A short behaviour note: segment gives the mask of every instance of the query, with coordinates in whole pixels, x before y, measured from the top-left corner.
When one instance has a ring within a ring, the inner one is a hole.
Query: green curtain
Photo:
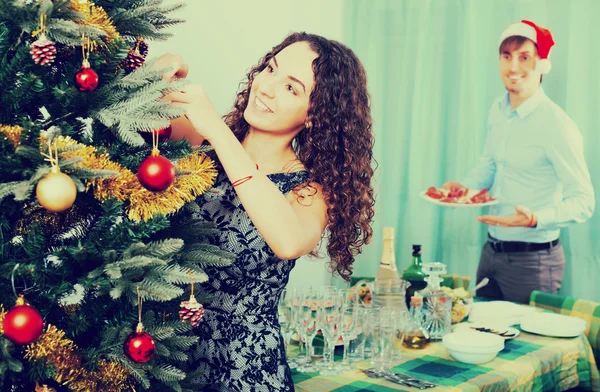
[[[600,46],[596,40],[600,35],[600,1],[594,0],[376,0],[372,1],[346,0],[344,4],[344,41],[357,53],[367,70],[374,119],[377,199],[373,243],[364,248],[355,265],[355,276],[374,276],[381,253],[383,226],[396,227],[396,256],[399,269],[405,269],[411,261],[411,244],[423,245],[424,261],[439,261],[447,264],[448,272],[475,277],[481,249],[486,239],[487,227],[475,220],[486,209],[452,209],[435,206],[420,198],[419,193],[431,185],[439,186],[448,180],[461,180],[475,163],[482,151],[485,138],[487,113],[493,100],[505,93],[499,74],[497,52],[500,34],[510,23],[528,18],[552,30],[556,43],[551,54],[553,69],[542,81],[546,94],[565,110],[578,126],[584,138],[586,158],[599,200],[600,168],[600,76]],[[567,263],[561,294],[600,301],[600,211],[588,222],[562,229],[561,239],[566,253]]]

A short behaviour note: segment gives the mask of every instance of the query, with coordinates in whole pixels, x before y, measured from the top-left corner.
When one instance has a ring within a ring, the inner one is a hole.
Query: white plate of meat
[[[486,189],[479,190],[464,188],[452,191],[452,192],[446,189],[434,187],[432,186],[425,191],[420,193],[421,197],[430,202],[442,206],[456,208],[477,208],[494,205],[498,203],[498,200],[491,196]]]

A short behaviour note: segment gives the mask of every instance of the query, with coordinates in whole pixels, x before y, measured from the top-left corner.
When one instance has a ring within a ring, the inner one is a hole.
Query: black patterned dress
[[[213,190],[206,193],[198,200],[202,211],[196,214],[196,218],[216,223],[220,233],[212,242],[225,250],[235,253],[237,257],[230,266],[205,268],[210,280],[202,284],[202,289],[214,297],[210,302],[204,304],[205,310],[204,318],[195,330],[200,339],[199,346],[194,348],[193,364],[206,372],[206,391],[294,391],[290,370],[286,362],[284,346],[277,317],[277,305],[282,291],[288,281],[290,272],[295,264],[295,260],[283,261],[277,258],[254,226],[225,173],[219,173]],[[308,171],[291,173],[279,173],[268,175],[269,179],[285,194],[308,179]]]

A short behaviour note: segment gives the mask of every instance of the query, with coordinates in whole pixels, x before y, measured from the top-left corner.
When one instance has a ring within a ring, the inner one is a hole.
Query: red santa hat
[[[513,36],[521,36],[529,39],[537,45],[538,53],[540,58],[536,66],[537,70],[543,74],[547,74],[551,69],[551,64],[549,58],[550,51],[554,43],[551,32],[547,29],[543,28],[528,20],[523,20],[520,22],[514,23],[508,26],[501,35],[500,44],[507,38]]]

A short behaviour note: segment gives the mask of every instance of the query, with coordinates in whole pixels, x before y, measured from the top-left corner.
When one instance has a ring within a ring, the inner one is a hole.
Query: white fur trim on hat
[[[541,59],[537,61],[536,67],[537,71],[541,73],[542,74],[546,74],[550,72],[551,68],[551,63],[549,59]]]
[[[510,25],[505,29],[501,36],[499,44],[500,44],[507,38],[513,36],[522,36],[531,40],[537,44],[537,33],[535,29],[531,26],[527,24],[521,22],[517,22]]]

